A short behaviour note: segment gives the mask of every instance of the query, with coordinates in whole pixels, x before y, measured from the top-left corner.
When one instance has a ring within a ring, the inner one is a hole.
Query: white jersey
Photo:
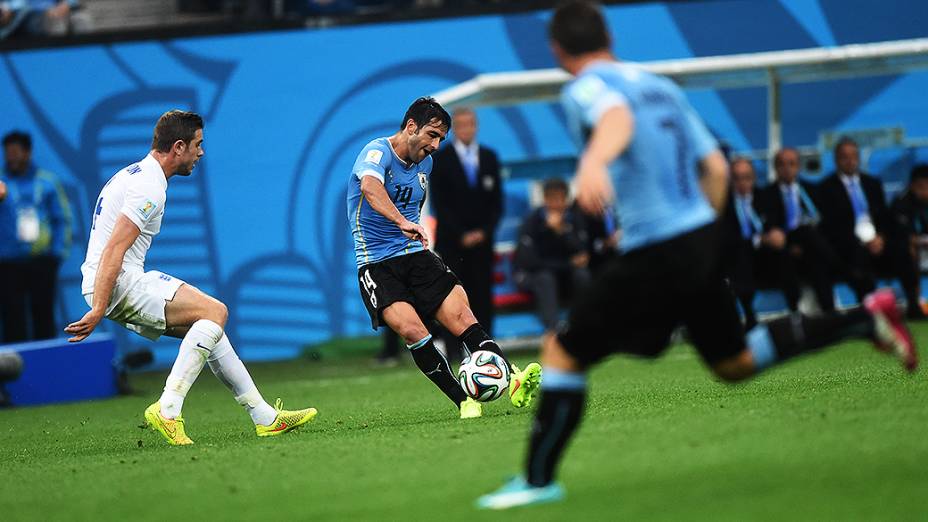
[[[143,272],[146,255],[151,245],[153,237],[160,232],[166,197],[167,180],[163,169],[154,157],[150,154],[139,162],[128,166],[116,173],[103,188],[95,204],[91,231],[85,260],[81,267],[83,277],[82,294],[93,294],[95,278],[102,253],[112,233],[119,215],[125,215],[140,229],[140,235],[125,254],[122,267],[123,271]]]

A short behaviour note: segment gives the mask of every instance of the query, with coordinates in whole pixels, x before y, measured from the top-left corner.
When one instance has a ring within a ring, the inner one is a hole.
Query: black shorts
[[[395,302],[406,302],[413,306],[423,321],[431,319],[439,307],[455,286],[460,284],[459,280],[437,255],[430,251],[422,251],[411,254],[403,255],[362,266],[358,269],[359,286],[362,297],[371,319],[372,327],[376,330],[382,323],[382,311]]]
[[[558,337],[565,349],[583,365],[590,365],[613,353],[624,353],[646,357],[657,357],[668,345],[673,331],[680,325],[685,325],[693,343],[703,359],[710,365],[739,354],[745,347],[743,326],[731,290],[723,277],[718,255],[716,223],[674,238],[622,255],[605,266],[586,292],[576,298],[570,310],[567,324]]]

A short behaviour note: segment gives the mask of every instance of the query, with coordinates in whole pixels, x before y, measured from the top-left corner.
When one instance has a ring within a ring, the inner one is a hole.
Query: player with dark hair
[[[459,339],[467,351],[488,350],[503,356],[501,349],[477,321],[469,306],[467,296],[456,277],[434,253],[428,251],[429,239],[419,221],[432,167],[431,155],[445,138],[451,126],[450,115],[433,98],[419,98],[409,107],[397,132],[391,136],[378,138],[368,143],[357,157],[349,180],[347,198],[347,215],[354,239],[360,290],[374,329],[384,323],[404,338],[417,366],[459,409],[461,418],[479,417],[482,413],[481,404],[467,396],[443,355],[435,347],[425,322],[434,318]],[[513,406],[524,407],[530,403],[540,384],[541,370],[539,363],[531,363],[522,371],[510,363],[511,375],[509,394]]]
[[[585,142],[576,175],[577,200],[585,211],[596,214],[613,204],[613,187],[620,196],[615,204],[624,233],[620,243],[622,255],[603,269],[588,291],[574,300],[565,329],[543,345],[544,383],[531,434],[524,474],[478,500],[480,507],[499,509],[562,499],[564,490],[553,481],[556,466],[583,413],[588,369],[616,351],[650,358],[662,354],[675,327],[685,324],[696,350],[716,376],[730,383],[747,379],[774,365],[849,337],[871,338],[880,350],[894,352],[910,372],[917,366],[915,347],[890,290],[869,294],[863,306],[844,313],[812,317],[792,315],[753,327],[745,339],[733,296],[723,280],[715,246],[716,216],[727,200],[728,168],[718,146],[679,88],[668,79],[617,61],[611,52],[607,28],[597,5],[574,1],[558,7],[549,25],[553,51],[561,66],[576,77],[564,87],[562,100],[575,136]]]
[[[203,154],[203,119],[196,113],[174,110],[162,115],[156,125],[151,150],[145,158],[119,171],[106,183],[96,201],[86,257],[81,269],[83,275],[82,292],[91,309],[81,319],[65,327],[72,343],[85,339],[105,317],[148,339],[156,340],[165,335],[182,339],[177,356],[160,399],[144,411],[145,422],[173,445],[194,444],[186,433],[185,422],[181,414],[186,395],[206,363],[253,420],[258,437],[280,435],[311,421],[317,413],[315,407],[293,411],[283,410],[279,398],[275,407],[270,406],[263,398],[224,332],[228,311],[223,303],[181,280],[158,271],[144,271],[144,260],[154,237],[160,232],[169,180],[175,175],[189,176]]]

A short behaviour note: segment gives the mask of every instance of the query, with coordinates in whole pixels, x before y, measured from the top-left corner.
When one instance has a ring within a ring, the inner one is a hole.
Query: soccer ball
[[[501,396],[508,390],[510,378],[508,363],[500,356],[490,351],[482,350],[474,352],[463,360],[459,368],[458,375],[459,382],[469,396],[478,401],[486,402],[495,400]]]

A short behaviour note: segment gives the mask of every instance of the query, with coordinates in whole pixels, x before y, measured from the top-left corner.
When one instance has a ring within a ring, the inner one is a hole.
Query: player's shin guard
[[[276,410],[265,401],[254,383],[247,369],[234,350],[227,336],[223,334],[208,358],[208,363],[213,373],[234,395],[236,400],[246,411],[250,416],[255,424],[268,425],[273,423],[277,414]]]
[[[454,403],[456,408],[467,399],[467,395],[460,385],[444,356],[436,349],[432,341],[433,336],[429,335],[421,340],[411,345],[407,345],[416,364],[421,371]]]
[[[190,328],[188,332],[181,342],[177,357],[167,379],[163,393],[160,399],[161,414],[166,418],[173,419],[180,416],[185,397],[190,388],[197,378],[211,352],[223,334],[222,328],[217,324],[208,320],[198,320]]]
[[[533,425],[528,458],[526,464],[526,481],[533,486],[540,487],[548,485],[553,479],[556,467],[567,444],[577,427],[582,416],[586,397],[586,374],[577,372],[567,372],[545,366],[544,371],[545,379],[542,384],[541,402]]]
[[[459,341],[463,344],[468,354],[480,350],[488,350],[502,357],[508,364],[511,372],[513,370],[512,365],[508,360],[497,343],[491,338],[479,323],[475,323],[469,327],[458,337]]]
[[[753,357],[755,369],[758,372],[768,367],[799,355],[814,351],[848,338],[873,338],[874,321],[871,315],[860,307],[844,313],[832,313],[819,317],[809,317],[798,314],[792,314],[755,327],[747,335],[748,347]]]

